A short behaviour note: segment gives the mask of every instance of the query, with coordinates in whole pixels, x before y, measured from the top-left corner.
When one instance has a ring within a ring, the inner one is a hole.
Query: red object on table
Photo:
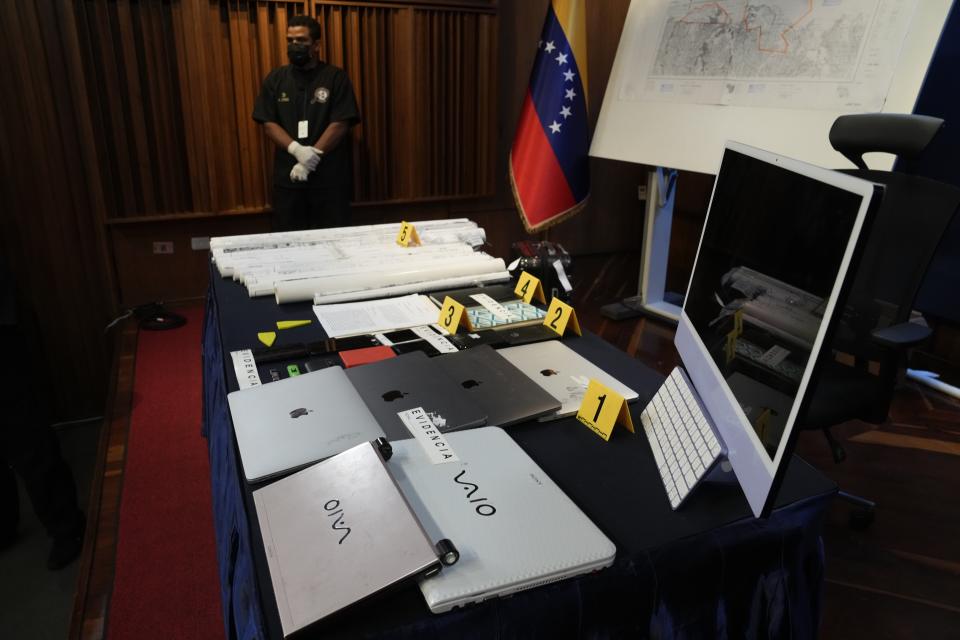
[[[344,363],[345,368],[349,368],[395,357],[397,356],[390,347],[384,346],[369,347],[342,351],[339,354]]]

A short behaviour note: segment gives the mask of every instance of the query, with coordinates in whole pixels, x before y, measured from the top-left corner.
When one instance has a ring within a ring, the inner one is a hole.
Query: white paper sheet
[[[425,296],[413,294],[408,296],[360,302],[314,306],[314,312],[329,337],[334,338],[355,335],[383,332],[428,324],[436,321],[440,310]]]

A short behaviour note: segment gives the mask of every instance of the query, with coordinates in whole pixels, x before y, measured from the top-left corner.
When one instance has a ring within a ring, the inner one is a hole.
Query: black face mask
[[[303,67],[311,61],[310,46],[306,44],[293,42],[288,44],[287,53],[289,61],[294,65],[298,67]]]

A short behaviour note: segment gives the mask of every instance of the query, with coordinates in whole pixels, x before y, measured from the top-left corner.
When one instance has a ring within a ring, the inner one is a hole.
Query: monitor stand
[[[713,467],[701,481],[701,483],[708,483],[714,485],[735,485],[739,488],[738,481],[731,464],[725,455],[721,455],[718,460],[714,463]]]
[[[672,222],[678,172],[673,169],[658,167],[649,173],[646,194],[646,208],[644,228],[642,261],[638,295],[601,307],[601,315],[616,320],[644,315],[677,324],[684,296],[666,291],[666,279]]]

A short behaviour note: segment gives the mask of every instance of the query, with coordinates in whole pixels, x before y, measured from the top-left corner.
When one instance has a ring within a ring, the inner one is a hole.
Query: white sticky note
[[[442,353],[454,353],[458,351],[457,347],[443,336],[439,335],[427,326],[410,328],[414,333],[429,343]]]
[[[231,352],[234,368],[240,389],[246,389],[262,385],[257,369],[255,360],[250,349],[245,350],[235,351]]]
[[[473,294],[469,296],[496,317],[506,322],[517,320],[513,314],[502,305],[487,294]]]
[[[791,352],[787,349],[778,345],[774,345],[763,354],[759,361],[769,367],[775,367],[781,363]]]
[[[404,424],[424,450],[433,464],[441,464],[460,461],[446,439],[434,423],[434,417],[429,414],[421,407],[396,413]]]
[[[562,263],[560,260],[554,260],[552,264],[558,276],[558,278],[566,293],[570,293],[572,290],[572,285],[569,280]]]

